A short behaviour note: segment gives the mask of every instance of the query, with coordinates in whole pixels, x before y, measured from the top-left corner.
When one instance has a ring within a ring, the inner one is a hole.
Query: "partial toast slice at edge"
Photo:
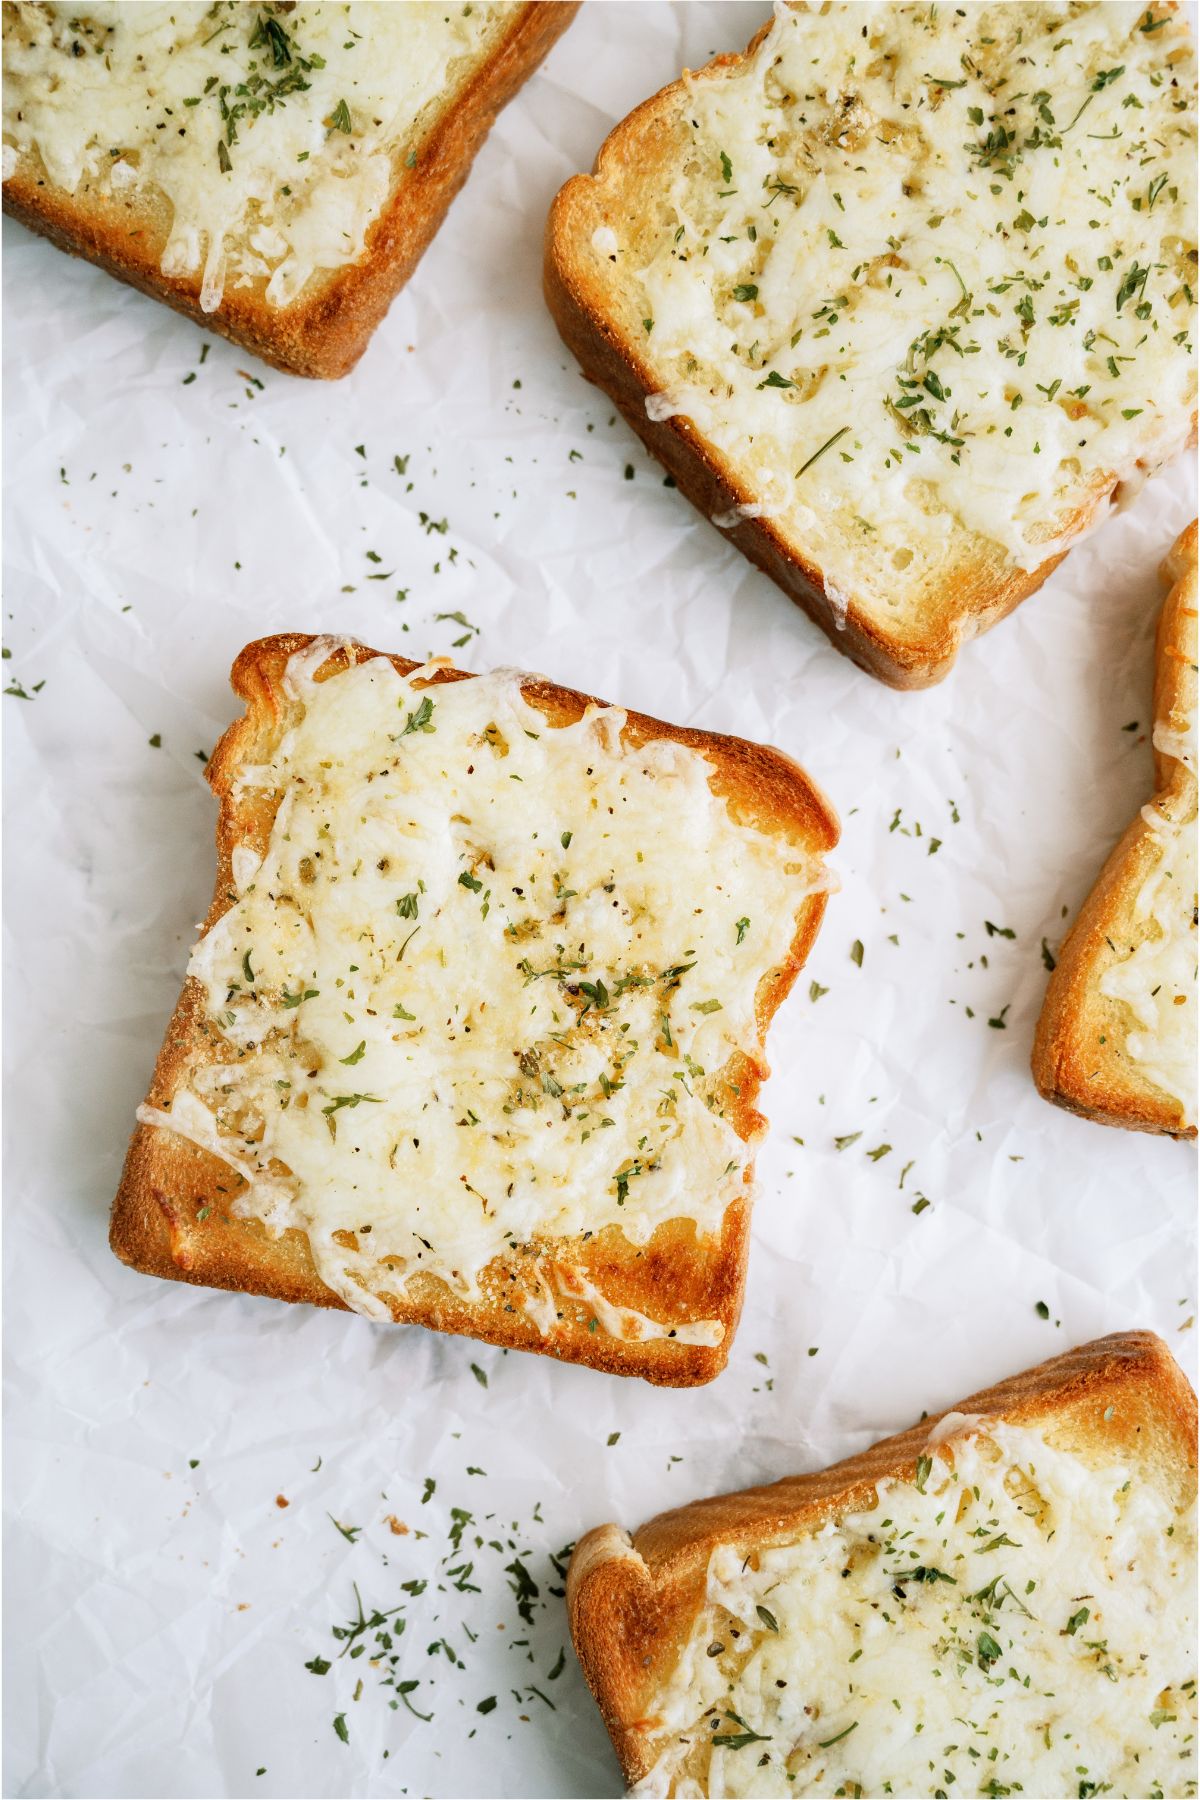
[[[1148,1081],[1121,1050],[1129,1015],[1126,1003],[1099,994],[1101,976],[1119,961],[1112,940],[1130,935],[1121,926],[1161,854],[1157,835],[1140,810],[1109,856],[1060,949],[1057,965],[1051,974],[1036,1031],[1031,1064],[1038,1091],[1051,1102],[1097,1123],[1195,1139],[1196,1124],[1187,1125],[1180,1102]],[[1161,567],[1170,589],[1160,614],[1156,635],[1153,713],[1155,730],[1182,731],[1196,712],[1197,524],[1194,520],[1176,540]],[[1196,822],[1196,778],[1182,762],[1156,746],[1154,758],[1156,789],[1151,808]]]
[[[161,234],[146,233],[142,216],[122,200],[91,196],[86,206],[46,180],[40,160],[26,155],[3,188],[3,210],[65,251],[91,261],[119,279],[246,349],[282,372],[320,379],[338,379],[354,368],[397,293],[406,284],[441,225],[499,111],[515,96],[569,25],[582,0],[527,0],[516,7],[497,45],[423,131],[418,160],[404,175],[368,232],[365,254],[356,262],[327,274],[285,309],[268,306],[259,288],[227,288],[215,313],[200,307],[200,274],[170,277],[160,270]]]
[[[725,1365],[740,1313],[748,1253],[752,1168],[744,1195],[728,1207],[718,1237],[698,1240],[691,1221],[670,1221],[639,1249],[612,1230],[600,1233],[585,1248],[568,1239],[561,1252],[564,1267],[579,1268],[607,1299],[678,1327],[700,1318],[720,1320],[725,1332],[719,1345],[687,1344],[671,1338],[630,1340],[596,1330],[588,1302],[557,1293],[558,1318],[545,1336],[519,1301],[537,1282],[527,1257],[483,1272],[484,1301],[466,1301],[433,1277],[418,1277],[391,1306],[395,1318],[670,1385],[692,1385],[712,1379]],[[273,1240],[258,1221],[234,1218],[226,1209],[236,1177],[215,1157],[174,1133],[140,1123],[133,1135],[112,1214],[110,1241],[116,1256],[143,1272],[203,1285],[344,1309],[344,1303],[319,1280],[305,1234],[292,1230]],[[221,805],[217,831],[218,867],[213,899],[203,930],[208,931],[235,898],[231,860],[238,844],[265,850],[274,809],[250,791],[239,797],[234,782],[242,764],[266,761],[283,728],[287,705],[282,684],[288,658],[320,641],[306,635],[283,635],[250,643],[234,663],[231,680],[247,711],[221,738],[206,772]],[[839,830],[832,808],[801,769],[782,753],[735,738],[670,725],[631,711],[623,732],[630,743],[664,737],[699,750],[714,764],[713,788],[743,821],[785,835],[807,854],[818,856],[835,844]],[[187,979],[158,1058],[147,1101],[165,1110],[191,1062],[205,1052],[200,984]],[[819,928],[827,895],[812,892],[799,904],[794,936],[779,964],[760,983],[757,1000],[761,1042],[776,1009],[792,986]],[[762,1053],[739,1063],[733,1126],[744,1140],[753,1140],[764,1123],[754,1104],[768,1065]],[[592,702],[588,696],[530,677],[523,682],[524,696],[554,724],[573,723]],[[345,640],[330,640],[322,677],[380,654]],[[433,674],[433,683],[473,678],[465,672],[444,667]],[[411,675],[421,665],[396,655],[388,658],[401,674]]]
[[[677,1660],[705,1603],[708,1562],[717,1546],[730,1543],[746,1554],[807,1535],[828,1521],[872,1505],[880,1481],[912,1477],[938,1423],[952,1414],[966,1415],[945,1436],[949,1444],[979,1429],[981,1415],[1043,1430],[1051,1444],[1096,1458],[1135,1458],[1179,1505],[1195,1492],[1197,1441],[1196,1402],[1191,1387],[1161,1338],[1136,1330],[1095,1341],[1000,1382],[827,1469],[692,1503],[656,1516],[631,1534],[613,1523],[589,1531],[577,1545],[568,1572],[567,1593],[570,1627],[578,1657],[631,1787],[652,1767],[646,1716]]]

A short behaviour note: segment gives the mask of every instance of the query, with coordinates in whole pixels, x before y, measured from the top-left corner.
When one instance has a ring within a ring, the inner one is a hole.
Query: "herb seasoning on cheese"
[[[1078,532],[1098,494],[1169,458],[1188,436],[1195,400],[1195,71],[1187,28],[1167,7],[1094,3],[873,6],[782,5],[757,51],[730,70],[688,79],[683,102],[691,146],[653,214],[612,248],[635,274],[646,349],[664,389],[646,401],[651,419],[685,414],[747,474],[752,498],[718,522],[777,515],[809,545],[828,583],[850,590],[868,567],[882,585],[933,580],[946,557],[946,531],[959,525],[1031,569]]]
[[[1196,1793],[1195,1508],[1183,1514],[1122,1463],[1093,1467],[1032,1430],[992,1423],[950,1447],[932,1441],[909,1480],[881,1482],[873,1502],[791,1544],[743,1555],[731,1543],[716,1547],[708,1565],[706,1605],[669,1684],[655,1699],[657,1763],[635,1792],[645,1795],[1183,1795]],[[950,1415],[943,1426],[969,1426],[963,1415]]]
[[[364,254],[367,233],[397,185],[396,155],[423,114],[443,93],[456,59],[476,51],[496,29],[503,9],[491,3],[254,5],[240,0],[179,0],[178,4],[7,2],[4,6],[4,155],[6,180],[22,154],[36,152],[50,182],[72,194],[85,184],[103,196],[143,195],[164,205],[162,272],[172,277],[202,274],[201,306],[214,312],[226,287],[264,286],[267,303],[280,309],[295,300],[312,275],[354,262]]]
[[[263,860],[244,844],[233,853],[237,898],[197,946],[190,965],[217,1053],[174,1095],[169,1112],[144,1107],[139,1116],[209,1147],[243,1176],[235,1211],[306,1232],[321,1279],[353,1308],[386,1318],[380,1296],[427,1272],[472,1298],[493,1259],[524,1251],[537,1274],[530,1314],[544,1333],[565,1296],[587,1299],[603,1332],[716,1344],[724,1333],[719,1320],[668,1326],[607,1302],[572,1264],[570,1240],[615,1227],[635,1244],[676,1218],[712,1234],[744,1186],[750,1151],[726,1116],[737,1098],[730,1058],[759,1058],[757,990],[792,941],[798,909],[822,882],[815,858],[736,819],[709,786],[714,767],[700,753],[665,738],[631,746],[621,710],[593,706],[577,724],[552,727],[510,673],[428,685],[431,666],[406,679],[382,656],[316,681],[332,645],[323,639],[287,666],[296,715],[267,763],[242,770],[237,791],[278,801]]]

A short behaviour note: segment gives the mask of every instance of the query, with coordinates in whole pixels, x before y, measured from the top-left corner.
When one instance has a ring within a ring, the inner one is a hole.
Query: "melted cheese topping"
[[[662,391],[646,402],[652,420],[685,413],[735,464],[758,511],[783,519],[837,586],[854,593],[866,568],[883,594],[931,579],[946,554],[946,531],[959,525],[1001,547],[1012,564],[1033,568],[1075,534],[1096,491],[1170,457],[1187,439],[1196,390],[1191,335],[1196,276],[1194,59],[1183,23],[1139,4],[851,5],[781,7],[758,52],[731,73],[691,77],[684,105],[692,142],[649,217],[627,230],[620,251]]]
[[[241,770],[240,789],[279,801],[262,863],[242,846],[239,896],[196,947],[190,965],[219,1058],[193,1071],[166,1113],[144,1108],[142,1117],[217,1151],[244,1179],[236,1211],[307,1233],[322,1280],[360,1312],[388,1316],[378,1297],[426,1271],[473,1297],[485,1266],[517,1246],[539,1247],[538,1292],[528,1311],[544,1332],[554,1323],[554,1292],[584,1299],[608,1334],[719,1342],[719,1320],[669,1327],[608,1302],[571,1268],[566,1240],[616,1226],[635,1244],[674,1218],[715,1233],[732,1198],[744,1194],[750,1151],[726,1115],[737,1099],[724,1070],[731,1057],[760,1055],[756,1003],[760,982],[789,950],[802,901],[822,884],[820,867],[789,842],[736,822],[708,784],[714,768],[701,754],[666,739],[630,747],[620,710],[593,708],[575,725],[555,729],[523,698],[519,676],[500,674],[422,688],[431,667],[406,680],[382,657],[315,682],[331,646],[326,639],[288,665],[299,715],[266,765]]]
[[[1157,804],[1143,810],[1155,841],[1155,863],[1134,903],[1133,922],[1147,931],[1124,961],[1106,971],[1100,982],[1101,994],[1125,1002],[1135,1021],[1125,1036],[1125,1050],[1154,1085],[1180,1103],[1185,1126],[1197,1120],[1197,828],[1195,783],[1191,782],[1191,806],[1179,809],[1184,816],[1172,818]]]
[[[965,1441],[930,1447],[909,1481],[883,1481],[873,1504],[794,1543],[743,1557],[734,1546],[719,1546],[709,1562],[706,1606],[671,1682],[658,1699],[660,1760],[636,1793],[650,1795],[1181,1795],[1195,1792],[1195,1509],[1183,1516],[1126,1464],[1090,1467],[1033,1431],[994,1423]]]
[[[73,194],[84,181],[119,197],[146,191],[166,199],[171,223],[160,266],[170,277],[202,273],[201,306],[215,311],[226,286],[264,285],[268,304],[286,308],[315,273],[355,262],[397,179],[396,158],[425,110],[443,95],[459,58],[479,52],[504,8],[480,3],[302,4],[290,10],[229,0],[130,4],[42,1],[4,6],[4,88],[5,180],[15,171],[15,152],[37,151],[52,184]]]

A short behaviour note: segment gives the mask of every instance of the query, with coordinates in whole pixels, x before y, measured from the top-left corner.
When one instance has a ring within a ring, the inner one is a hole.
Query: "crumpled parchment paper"
[[[824,1463],[1010,1372],[1109,1330],[1149,1325],[1193,1366],[1195,1155],[1189,1147],[1081,1123],[1038,1099],[1027,1065],[1050,954],[1151,780],[1149,726],[1158,561],[1193,508],[1191,467],[1155,481],[931,693],[898,696],[858,672],[679,495],[562,349],[539,295],[541,227],[559,183],[590,163],[609,125],[684,66],[744,44],[765,12],[758,5],[591,4],[499,123],[433,247],[353,376],[332,386],[287,378],[6,224],[7,1124],[6,1792],[22,1795],[615,1795],[620,1777],[567,1641],[560,1552],[588,1526]],[[211,884],[215,811],[199,761],[234,713],[226,672],[244,641],[283,628],[338,631],[414,655],[454,650],[467,668],[519,664],[663,717],[770,741],[801,759],[842,813],[842,888],[795,994],[775,1024],[747,1305],[728,1371],[707,1390],[668,1392],[432,1334],[153,1281],[121,1268],[106,1249],[107,1212],[133,1121]]]

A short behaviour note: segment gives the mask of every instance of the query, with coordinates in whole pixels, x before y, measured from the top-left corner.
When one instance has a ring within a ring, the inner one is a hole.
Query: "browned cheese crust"
[[[1197,1127],[1186,1125],[1179,1101],[1151,1084],[1124,1048],[1131,1017],[1126,1002],[1100,993],[1101,978],[1145,935],[1146,925],[1135,918],[1135,902],[1161,854],[1155,832],[1139,812],[1111,853],[1063,944],[1048,986],[1035,1037],[1031,1067],[1039,1091],[1047,1100],[1099,1123],[1194,1139]],[[1155,725],[1179,733],[1195,715],[1197,700],[1197,525],[1194,521],[1180,536],[1162,565],[1163,580],[1171,585],[1158,622],[1153,710]],[[1154,808],[1173,818],[1196,820],[1196,779],[1182,762],[1156,750]]]
[[[22,155],[14,175],[3,184],[3,210],[71,254],[79,255],[288,373],[328,380],[344,376],[355,366],[398,291],[406,284],[443,221],[499,111],[515,96],[571,22],[581,0],[531,0],[515,6],[488,53],[423,121],[411,152],[417,159],[410,170],[398,155],[392,195],[368,232],[366,252],[356,263],[313,277],[295,303],[280,309],[266,303],[264,282],[226,291],[216,312],[203,312],[199,303],[201,275],[166,276],[159,265],[171,222],[167,202],[153,197],[104,195],[85,180],[74,195],[52,185],[37,154]]]
[[[496,1260],[482,1273],[482,1299],[471,1303],[432,1275],[420,1275],[389,1301],[394,1318],[670,1385],[692,1385],[711,1380],[724,1367],[740,1314],[748,1251],[752,1172],[749,1168],[745,1196],[729,1205],[718,1236],[700,1238],[692,1221],[672,1220],[635,1247],[614,1227],[583,1240],[556,1240]],[[230,1209],[242,1180],[213,1155],[166,1129],[138,1124],[113,1208],[110,1241],[117,1256],[139,1270],[174,1279],[329,1307],[344,1306],[316,1273],[306,1234],[294,1228],[273,1239],[259,1221],[235,1217]],[[207,768],[208,778],[222,805],[217,830],[218,872],[205,932],[233,905],[232,855],[239,843],[264,853],[280,797],[235,788],[240,768],[268,760],[292,720],[282,682],[288,659],[317,641],[307,635],[281,635],[251,643],[237,658],[230,679],[247,712],[226,731]],[[715,766],[711,784],[737,820],[784,838],[806,854],[820,854],[835,845],[839,826],[826,800],[797,765],[779,752],[730,737],[670,725],[631,711],[622,734],[628,745],[665,737],[700,751]],[[538,1290],[535,1263],[547,1250],[565,1270],[578,1269],[610,1301],[676,1327],[699,1319],[720,1319],[725,1334],[720,1346],[685,1344],[670,1338],[631,1342],[596,1329],[591,1306],[557,1295],[557,1321],[543,1337],[521,1303]],[[193,1067],[214,1059],[200,983],[188,978],[163,1042],[148,1096],[148,1104],[165,1110]],[[757,990],[760,1045],[776,1009],[789,992],[819,928],[827,896],[814,892],[798,907],[794,936]],[[736,1098],[728,1116],[742,1140],[751,1139],[765,1123],[754,1104],[769,1067],[761,1054],[727,1069]],[[524,697],[554,725],[572,724],[592,701],[585,695],[533,678],[523,684]],[[317,676],[324,679],[378,653],[339,641]],[[429,684],[472,678],[449,667],[434,673]],[[405,676],[420,665],[395,655],[388,660]]]
[[[788,1544],[833,1520],[871,1505],[879,1481],[912,1478],[941,1412],[829,1468],[738,1493],[699,1501],[659,1515],[631,1535],[611,1523],[591,1531],[577,1545],[568,1573],[568,1609],[574,1645],[630,1786],[647,1774],[653,1762],[649,1739],[657,1724],[652,1708],[686,1644],[705,1602],[707,1565],[717,1546],[731,1543],[746,1557],[773,1545]],[[1150,1332],[1129,1332],[1095,1341],[968,1397],[949,1410],[1042,1429],[1050,1443],[1096,1463],[1118,1457],[1130,1460],[1177,1505],[1185,1505],[1196,1491],[1196,1397],[1163,1342]],[[972,1427],[966,1427],[945,1439],[950,1446]]]
[[[572,177],[557,195],[547,223],[544,260],[544,294],[560,334],[589,379],[607,392],[644,445],[665,465],[679,488],[709,520],[756,499],[732,457],[719,449],[683,414],[654,422],[647,416],[645,400],[663,386],[613,281],[611,263],[592,243],[597,228],[607,227],[627,241],[655,210],[662,173],[680,160],[688,148],[687,85],[681,78],[651,97],[614,128],[597,153],[593,174]],[[921,593],[919,607],[896,611],[884,625],[854,598],[828,591],[822,571],[776,520],[763,516],[744,519],[722,533],[802,607],[838,649],[871,674],[896,689],[919,689],[945,678],[964,642],[996,625],[1047,579],[1067,552],[1061,550],[1029,572],[1011,566],[1000,547],[962,530],[960,543],[948,544],[938,584]],[[1118,487],[1115,477],[1096,483],[1083,506],[1063,523],[1063,535],[1081,533]],[[737,74],[771,27],[768,20],[741,55],[721,55],[689,78],[719,81]]]

